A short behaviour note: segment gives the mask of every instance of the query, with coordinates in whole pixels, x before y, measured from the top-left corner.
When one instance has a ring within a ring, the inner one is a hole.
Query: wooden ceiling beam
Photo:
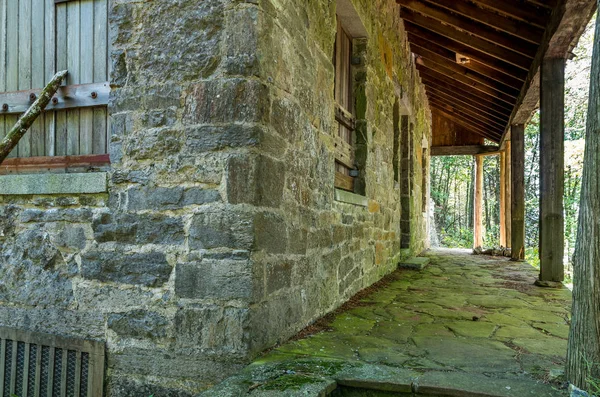
[[[491,145],[464,145],[460,146],[432,146],[430,149],[430,156],[441,156],[464,155],[471,155],[494,154],[499,151],[499,146]]]
[[[461,0],[425,0],[428,2],[478,22],[487,26],[521,39],[539,45],[542,41],[544,30],[545,29],[515,20],[509,17],[501,16],[495,12],[479,7],[472,3]],[[411,2],[416,0],[397,0],[398,3],[403,4],[406,2]],[[407,3],[406,7],[412,8]]]
[[[546,27],[551,11],[544,8],[540,8],[534,5],[527,3],[523,3],[512,1],[486,0],[471,0],[476,4],[490,10],[495,11],[524,23],[527,23],[543,29]]]
[[[418,13],[444,24],[443,26],[450,26],[461,31],[467,32],[480,39],[497,45],[526,57],[533,59],[539,44],[530,42],[503,32],[498,31],[486,25],[466,17],[449,12],[447,9],[435,6],[425,1],[419,0],[396,0],[401,6],[403,11],[402,14],[403,19],[405,15],[405,10],[410,10],[411,12]],[[483,44],[473,40],[473,43],[482,49],[488,49]],[[502,17],[496,16],[497,21]],[[457,3],[453,0],[450,3]]]
[[[448,86],[460,89],[461,91],[470,93],[473,96],[481,98],[500,107],[511,112],[516,101],[514,98],[510,98],[511,103],[505,98],[500,98],[476,89],[469,85],[438,72],[424,67],[420,65],[416,65],[419,71],[421,76],[426,76],[437,81],[446,83]]]
[[[487,123],[496,125],[500,128],[505,128],[508,123],[508,120],[500,120],[496,118],[490,116],[478,110],[471,107],[460,102],[453,101],[449,98],[437,95],[432,91],[427,91],[428,100],[449,105],[458,109],[463,112],[475,117],[481,118],[481,120]]]
[[[443,108],[441,108],[435,105],[431,105],[433,111],[434,111],[450,120],[455,122],[465,128],[470,130],[495,142],[499,142],[501,135],[496,131],[492,129],[486,128],[472,123],[469,119],[457,114],[454,112],[450,112]]]
[[[449,50],[434,43],[413,35],[409,33],[409,38],[411,45],[411,50],[416,54],[431,58],[434,62],[433,56],[437,56],[437,59],[444,59],[451,63],[461,66],[468,70],[485,76],[495,81],[506,85],[520,92],[523,86],[524,80],[519,79],[491,68],[473,59],[465,65],[459,65],[456,61],[456,52]]]
[[[498,123],[503,126],[505,126],[508,124],[509,118],[505,116],[501,116],[488,112],[463,101],[460,101],[455,98],[445,95],[428,87],[427,90],[427,95],[450,104],[464,109],[468,109],[472,112],[487,120],[494,121]]]
[[[510,95],[496,88],[491,88],[476,81],[462,74],[445,68],[432,62],[428,62],[419,58],[416,66],[418,70],[424,70],[439,74],[468,86],[476,90],[501,100],[513,106],[516,101],[517,95]]]
[[[408,21],[405,21],[405,28],[408,33],[408,38],[411,43],[416,36],[422,41],[427,41],[451,51],[455,53],[459,53],[488,67],[502,73],[523,81],[527,78],[528,72],[521,68],[517,67],[481,52],[473,49],[458,41],[454,40],[420,27]]]
[[[488,131],[493,134],[501,137],[504,128],[494,125],[485,123],[481,119],[462,112],[459,110],[449,105],[442,103],[434,102],[430,102],[430,106],[437,109],[442,110],[449,114],[452,114],[463,119],[463,120],[468,122],[483,131]]]
[[[555,8],[558,3],[558,0],[524,0],[527,2],[531,4],[551,10]]]
[[[436,33],[449,39],[461,43],[467,47],[512,65],[523,70],[528,71],[531,65],[534,55],[525,55],[509,49],[501,47],[489,41],[480,38],[463,31],[461,31],[449,25],[445,25],[438,21],[405,8],[401,8],[401,16],[404,20],[422,28]]]
[[[426,90],[453,101],[469,105],[477,109],[481,112],[494,117],[508,120],[510,117],[510,113],[492,104],[486,103],[479,99],[472,98],[465,94],[460,95],[454,90],[449,91],[443,87],[437,86],[432,82],[426,83]]]
[[[495,139],[492,135],[485,131],[482,131],[468,123],[462,120],[457,120],[451,115],[446,114],[443,110],[431,107],[432,115],[434,114],[451,122],[458,125],[465,130],[473,134],[475,134],[483,138],[491,139]],[[435,133],[435,131],[432,132]]]
[[[472,70],[460,64],[451,61],[445,58],[427,50],[419,48],[418,46],[411,46],[411,50],[417,55],[417,61],[423,64],[427,67],[434,70],[441,69],[445,70],[448,73],[452,73],[460,75],[474,82],[506,94],[514,98],[518,97],[520,90],[499,82],[486,76]]]

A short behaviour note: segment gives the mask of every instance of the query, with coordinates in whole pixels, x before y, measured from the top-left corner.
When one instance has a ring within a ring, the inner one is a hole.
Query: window
[[[355,160],[354,133],[356,125],[356,121],[354,113],[354,102],[352,78],[352,68],[351,64],[352,54],[352,39],[343,28],[340,22],[338,21],[337,33],[336,37],[334,54],[335,76],[335,115],[338,126],[338,133],[335,139],[335,187],[350,191],[354,191],[354,178],[351,171],[355,168]]]
[[[108,81],[108,0],[0,0],[0,139],[14,125],[19,115],[27,109],[35,95],[41,90],[57,71],[67,69],[69,74],[65,82],[44,113],[21,140],[2,167],[2,173],[23,172],[32,172],[49,169],[68,169],[75,163],[79,169],[92,166],[97,167],[108,164],[107,145],[107,106],[110,89]]]

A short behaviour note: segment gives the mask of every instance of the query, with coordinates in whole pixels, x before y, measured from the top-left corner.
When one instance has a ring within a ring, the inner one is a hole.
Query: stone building
[[[1,168],[0,185],[0,317],[4,378],[0,395],[32,393],[37,364],[43,388],[59,389],[104,391],[107,396],[193,395],[238,370],[262,351],[291,336],[396,268],[400,259],[419,253],[427,247],[427,172],[431,117],[395,0],[244,1],[240,0],[156,0],[140,2],[125,0],[0,0],[2,38],[0,61],[7,66],[0,77],[1,101],[9,105],[0,117],[0,136],[10,128],[35,91],[58,70],[69,69],[67,85]],[[77,350],[79,339],[101,342],[95,351]],[[55,347],[49,335],[61,337]]]

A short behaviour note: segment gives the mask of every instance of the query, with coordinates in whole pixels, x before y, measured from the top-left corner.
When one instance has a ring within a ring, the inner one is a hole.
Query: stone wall
[[[140,395],[192,395],[240,369],[258,352],[286,338],[394,269],[401,256],[417,253],[425,248],[425,219],[421,213],[421,141],[430,134],[424,94],[416,80],[394,0],[353,0],[370,37],[355,48],[363,63],[356,70],[357,89],[364,93],[357,104],[363,140],[360,152],[366,166],[361,172],[367,207],[335,201],[333,147],[334,119],[332,62],[336,1],[248,0],[154,0],[148,1],[112,0],[110,13],[111,63],[110,144],[111,165],[107,194],[0,195],[0,325],[73,337],[101,340],[107,343],[107,394],[111,396]],[[415,147],[412,171],[411,220],[412,237],[409,250],[400,250],[400,187],[393,178],[393,107],[397,93],[402,91],[411,105]]]
[[[285,339],[321,315],[335,308],[356,293],[395,269],[401,257],[417,254],[427,246],[426,217],[422,212],[422,146],[430,141],[430,115],[422,86],[418,82],[395,0],[347,0],[346,7],[353,6],[366,30],[368,37],[354,41],[354,56],[360,57],[362,63],[354,68],[356,96],[358,162],[364,165],[360,172],[358,191],[364,192],[366,207],[345,203],[335,199],[334,178],[334,136],[338,132],[334,115],[334,67],[332,63],[336,26],[336,5],[343,0],[301,2],[290,0],[263,0],[247,10],[257,16],[260,35],[258,55],[260,76],[267,86],[271,109],[270,130],[277,134],[261,145],[263,156],[272,164],[270,172],[259,174],[264,183],[284,187],[279,201],[263,208],[265,223],[256,232],[266,232],[268,245],[258,246],[251,256],[257,273],[265,273],[264,289],[251,309],[252,349],[257,351]],[[400,184],[394,180],[393,159],[394,138],[393,109],[397,94],[409,107],[413,145],[405,166],[409,168],[411,193],[407,199],[410,212],[411,233],[407,249],[400,250]]]

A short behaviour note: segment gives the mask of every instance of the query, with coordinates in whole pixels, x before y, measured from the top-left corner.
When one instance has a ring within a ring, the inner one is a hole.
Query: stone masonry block
[[[212,298],[215,299],[246,299],[252,296],[252,271],[250,261],[246,260],[225,259],[215,260],[203,259],[201,262],[183,263],[177,265],[176,270],[175,291],[177,295],[183,298],[198,299]]]

